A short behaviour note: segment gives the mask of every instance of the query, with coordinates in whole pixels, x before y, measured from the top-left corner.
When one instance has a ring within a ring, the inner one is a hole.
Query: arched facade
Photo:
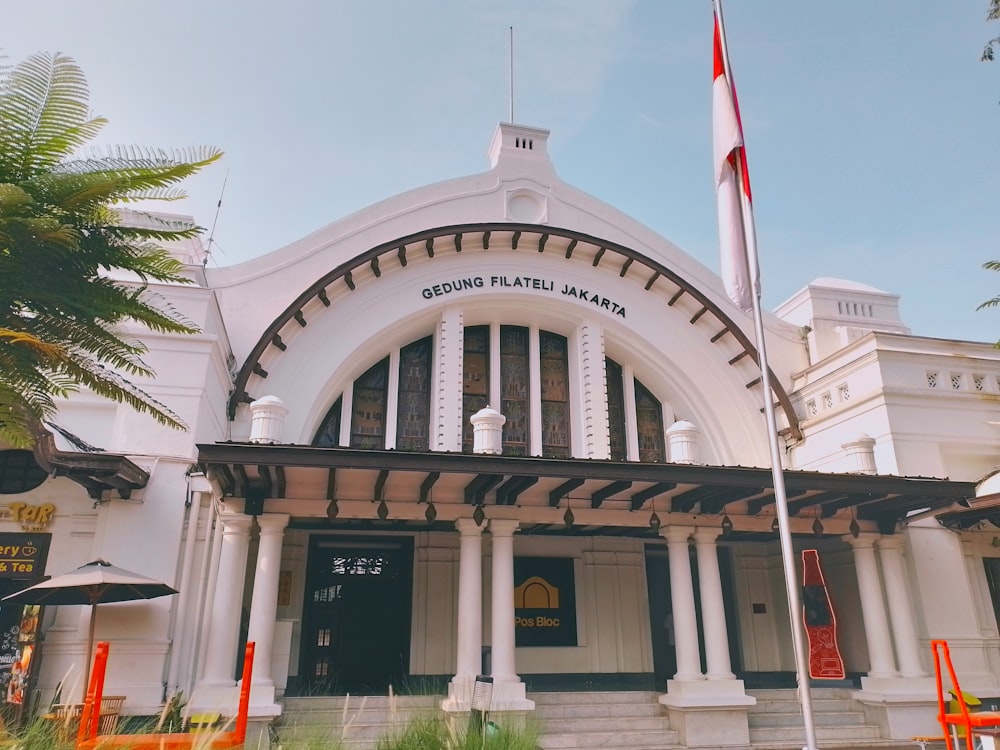
[[[163,290],[205,333],[187,340],[148,337],[159,378],[149,388],[187,420],[192,432],[176,436],[85,395],[66,404],[59,419],[66,432],[39,444],[38,462],[56,477],[27,492],[33,503],[68,497],[54,512],[49,573],[99,555],[175,584],[181,593],[169,602],[124,606],[120,620],[98,623],[98,634],[130,653],[145,675],[114,673],[133,713],[154,712],[164,691],[183,689],[197,709],[232,699],[241,640],[256,641],[253,705],[261,722],[279,717],[292,696],[387,693],[390,685],[421,684],[451,713],[469,710],[477,674],[493,676],[495,710],[533,712],[539,690],[652,690],[679,746],[753,746],[753,712],[764,688],[789,685],[795,668],[779,553],[762,393],[750,318],[730,304],[715,274],[631,218],[560,181],[548,159],[546,131],[502,124],[490,148],[490,170],[390,198],[262,258],[232,268],[195,270],[198,286]],[[924,726],[933,691],[925,645],[931,637],[964,637],[964,661],[979,687],[1000,690],[1000,665],[990,651],[999,641],[990,596],[989,515],[971,517],[968,500],[1000,449],[1000,441],[979,433],[981,394],[1000,394],[1000,362],[987,345],[957,357],[959,343],[918,340],[898,321],[898,300],[873,288],[825,280],[764,318],[795,552],[818,549],[836,615],[845,687],[884,738],[899,738]],[[45,616],[45,662],[37,686],[51,692],[61,671],[78,660],[87,621],[62,608]],[[966,621],[944,622],[938,600],[976,613]],[[107,449],[83,461],[65,434]],[[477,434],[469,419],[478,413],[486,426]],[[932,427],[929,413],[951,416]]]

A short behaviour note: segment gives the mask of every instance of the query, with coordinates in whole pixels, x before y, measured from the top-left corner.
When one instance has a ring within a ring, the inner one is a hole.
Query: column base
[[[250,711],[252,715],[270,712],[276,715],[280,715],[282,711],[281,707],[276,704],[276,691],[274,681],[270,681],[259,683],[252,683],[250,695]]]
[[[933,677],[907,678],[875,678],[861,677],[862,689],[853,693],[852,697],[863,705],[867,721],[878,725],[884,738],[905,740],[915,735],[940,735],[941,728],[936,719],[937,711],[936,685]]]
[[[678,732],[681,744],[691,748],[726,748],[737,749],[750,748],[749,728],[747,715],[749,707],[756,704],[756,699],[745,694],[743,680],[731,680],[693,681],[668,680],[667,694],[659,696],[659,702],[666,707],[671,727]]]
[[[750,706],[756,704],[756,698],[746,695],[743,680],[667,680],[667,693],[659,696],[659,702],[667,707],[688,708],[723,706]]]
[[[470,711],[472,699],[475,683],[474,679],[470,679],[456,677],[451,680],[448,685],[448,696],[440,702],[440,706],[443,711],[450,713],[461,713]]]
[[[199,683],[193,690],[189,705],[191,710],[199,712],[209,712],[216,711],[222,707],[231,710],[231,706],[238,704],[239,696],[239,688],[233,683],[226,685],[215,685],[207,683]]]
[[[494,680],[490,712],[502,712],[533,711],[535,707],[534,701],[527,699],[525,684],[519,680],[499,680]]]

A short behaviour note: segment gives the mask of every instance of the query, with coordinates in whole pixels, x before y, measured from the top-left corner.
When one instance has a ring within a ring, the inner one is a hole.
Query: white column
[[[688,541],[693,529],[689,527],[670,526],[661,529],[661,535],[667,540],[672,609],[677,668],[674,680],[702,680],[705,676],[701,673],[696,613],[689,554]]]
[[[707,671],[706,678],[710,680],[734,680],[735,676],[731,669],[728,634],[721,577],[718,560],[717,541],[721,529],[703,527],[695,530],[694,537],[696,545],[700,594],[701,601]]]
[[[249,541],[251,518],[241,513],[223,513],[218,517],[222,527],[221,551],[215,597],[211,604],[212,613],[206,655],[204,675],[199,685],[212,686],[232,686],[236,685],[235,672],[244,581]]]
[[[914,613],[905,575],[903,561],[903,539],[900,535],[884,536],[877,542],[888,604],[890,620],[894,638],[900,673],[904,677],[924,677],[928,674],[922,669],[919,641],[914,625]]]
[[[195,605],[193,588],[191,584],[194,553],[197,541],[197,532],[201,514],[203,497],[211,502],[212,485],[204,475],[192,475],[189,479],[190,502],[186,522],[180,579],[177,587],[180,593],[177,599],[176,618],[173,625],[172,646],[170,654],[167,686],[168,694],[178,690],[178,674],[186,653],[192,650],[195,638],[191,627],[197,619],[188,615],[189,607]],[[206,532],[206,546],[208,541]]]
[[[518,681],[515,665],[515,637],[513,568],[513,535],[518,526],[518,522],[511,520],[491,520],[489,525],[492,539],[492,587],[491,660],[492,674],[495,682]]]
[[[874,550],[875,534],[862,534],[857,538],[847,537],[847,541],[852,545],[870,664],[869,676],[878,678],[897,677],[890,634],[882,594],[878,569]]]
[[[482,662],[482,527],[469,517],[456,520],[456,526],[460,535],[458,598],[457,607],[457,643],[456,672],[449,687],[449,697],[445,704],[445,710],[460,711],[469,710],[476,675],[480,673]]]
[[[283,533],[289,522],[289,515],[268,513],[257,517],[260,531],[248,630],[248,641],[255,642],[255,650],[252,679],[252,685],[271,689],[269,702],[273,702],[273,691],[274,685],[271,669],[279,580]]]
[[[492,600],[491,635],[491,671],[493,679],[493,705],[495,710],[531,710],[535,704],[525,698],[525,687],[516,673],[515,658],[515,628],[513,566],[513,536],[519,525],[516,520],[491,520],[489,524],[492,541]]]

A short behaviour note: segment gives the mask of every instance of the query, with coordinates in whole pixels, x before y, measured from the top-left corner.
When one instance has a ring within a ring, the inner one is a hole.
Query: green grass
[[[537,733],[530,725],[503,727],[491,722],[483,732],[465,727],[460,729],[441,718],[422,718],[411,721],[399,732],[380,737],[376,744],[376,750],[538,750]]]

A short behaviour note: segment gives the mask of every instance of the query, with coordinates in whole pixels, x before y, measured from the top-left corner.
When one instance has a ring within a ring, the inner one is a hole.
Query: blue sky
[[[497,122],[508,119],[508,26],[515,28],[515,120],[551,130],[550,151],[560,177],[641,220],[716,271],[718,266],[711,146],[711,3],[707,0],[424,0],[287,0],[277,4],[250,0],[36,0],[6,7],[0,45],[12,63],[35,51],[61,51],[76,58],[89,78],[94,111],[111,119],[101,142],[173,147],[212,144],[227,152],[222,163],[189,182],[190,200],[163,209],[193,214],[201,225],[211,227],[224,178],[229,177],[215,233],[213,265],[230,265],[274,250],[351,212],[401,191],[487,168],[485,151]],[[725,7],[731,59],[740,97],[755,201],[765,307],[772,308],[817,276],[847,277],[901,295],[903,318],[916,334],[992,342],[1000,337],[1000,310],[976,312],[976,304],[1000,292],[1000,274],[980,269],[984,260],[1000,259],[996,178],[1000,125],[1000,63],[979,63],[982,47],[1000,28],[984,21],[988,0],[842,0],[833,4],[795,0],[727,0]]]

